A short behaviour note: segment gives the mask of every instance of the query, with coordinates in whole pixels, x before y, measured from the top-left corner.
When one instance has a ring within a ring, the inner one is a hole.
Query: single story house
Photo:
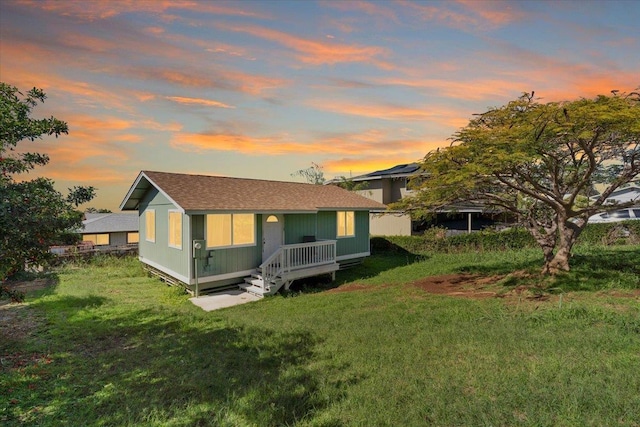
[[[89,242],[99,249],[105,248],[111,248],[138,244],[139,236],[139,223],[137,215],[129,213],[86,213],[83,222],[83,227],[80,231],[83,242]]]
[[[222,287],[244,282],[242,288],[259,295],[274,294],[282,285],[287,289],[293,280],[324,274],[334,274],[341,264],[358,261],[370,254],[369,227],[369,210],[384,209],[384,205],[338,187],[289,182],[145,171],[141,171],[119,207],[124,211],[138,210],[140,232],[139,257],[149,270],[170,281],[182,284],[197,294],[202,290]]]

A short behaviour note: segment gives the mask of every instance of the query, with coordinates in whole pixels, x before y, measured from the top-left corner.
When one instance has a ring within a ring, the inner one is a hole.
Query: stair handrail
[[[266,286],[284,273],[313,266],[327,264],[336,262],[336,240],[319,240],[315,242],[309,242],[294,244],[280,246],[277,250],[260,265],[262,272],[263,280]],[[292,256],[295,251],[299,251]],[[307,251],[316,251],[311,253]]]
[[[264,284],[266,285],[277,278],[283,271],[283,267],[282,256],[284,251],[282,245],[279,249],[270,256],[259,266],[262,272],[263,280]],[[280,262],[275,263],[276,259]]]

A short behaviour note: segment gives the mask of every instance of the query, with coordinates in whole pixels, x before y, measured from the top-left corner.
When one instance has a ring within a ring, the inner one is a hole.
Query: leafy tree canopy
[[[43,265],[50,258],[49,247],[54,244],[65,243],[71,233],[82,227],[82,213],[75,210],[78,205],[92,199],[96,193],[93,187],[74,187],[65,198],[55,188],[52,180],[45,178],[16,181],[16,176],[48,163],[50,159],[45,154],[16,151],[19,142],[26,140],[33,141],[47,135],[57,137],[68,132],[67,124],[53,117],[42,119],[35,119],[30,117],[33,108],[46,99],[46,95],[42,90],[35,88],[23,95],[16,87],[0,82],[0,282],[28,265]]]
[[[422,173],[410,182],[416,196],[404,199],[393,207],[407,210],[416,217],[425,216],[437,209],[470,202],[478,203],[489,209],[501,209],[512,213],[533,235],[543,250],[545,262],[543,272],[552,274],[568,270],[571,250],[591,214],[618,209],[625,205],[609,205],[604,203],[613,191],[634,180],[640,172],[640,93],[621,94],[615,91],[611,95],[573,101],[541,103],[529,93],[505,105],[480,114],[454,135],[450,146],[428,153],[421,164]],[[599,183],[605,188],[595,200],[586,198]]]
[[[305,169],[301,169],[291,174],[292,177],[300,177],[304,178],[307,183],[320,185],[324,184],[326,180],[324,176],[323,167],[318,164],[312,162],[311,166]]]
[[[104,208],[87,207],[89,208],[85,209],[85,213],[112,213],[112,211],[108,209]]]
[[[336,185],[340,187],[349,191],[353,191],[355,192],[368,190],[370,184],[366,181],[362,181],[356,182],[351,177],[339,176],[337,179],[338,181]]]

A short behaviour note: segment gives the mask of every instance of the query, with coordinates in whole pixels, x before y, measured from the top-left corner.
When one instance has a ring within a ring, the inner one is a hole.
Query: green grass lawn
[[[577,248],[573,272],[543,282],[534,274],[540,267],[540,252],[532,250],[421,256],[402,254],[372,256],[360,267],[338,272],[336,283],[297,284],[290,293],[239,306],[207,313],[192,305],[184,294],[144,275],[136,260],[102,260],[86,267],[68,267],[52,275],[53,286],[27,295],[26,303],[0,306],[3,321],[0,338],[0,424],[52,426],[196,426],[640,426],[640,246],[609,248]],[[429,294],[409,284],[428,275],[464,273],[501,277],[493,287],[502,293],[524,284],[548,295],[546,299],[506,298],[471,299]],[[335,293],[334,288],[356,290]],[[514,277],[513,271],[529,272]]]

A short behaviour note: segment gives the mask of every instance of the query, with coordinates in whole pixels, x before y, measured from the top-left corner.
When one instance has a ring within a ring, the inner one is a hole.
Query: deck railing
[[[269,283],[277,277],[287,273],[293,271],[336,262],[336,240],[320,240],[320,241],[288,245],[284,245],[263,263],[260,265],[264,282]]]

